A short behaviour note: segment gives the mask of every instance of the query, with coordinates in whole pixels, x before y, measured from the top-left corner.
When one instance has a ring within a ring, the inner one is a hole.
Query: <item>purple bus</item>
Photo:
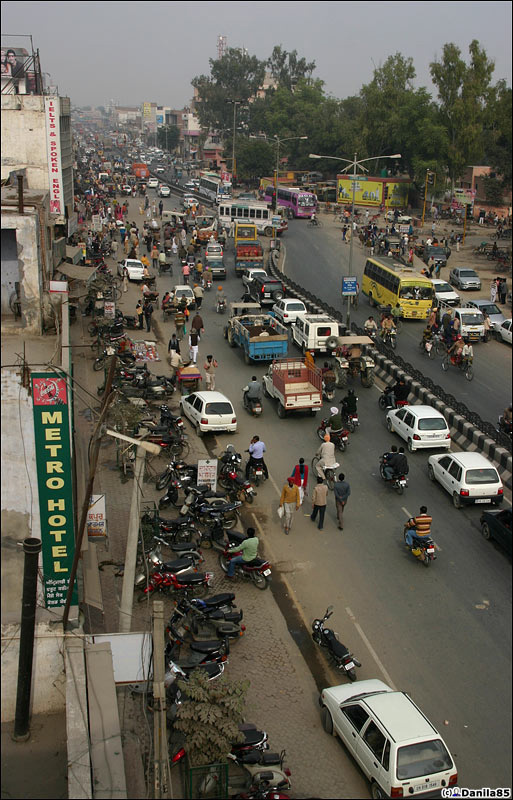
[[[289,217],[304,218],[311,218],[312,214],[317,211],[317,198],[313,193],[307,192],[297,187],[293,187],[277,186],[278,202],[278,206],[285,207]],[[268,184],[265,190],[265,202],[272,205],[274,189],[273,184]]]

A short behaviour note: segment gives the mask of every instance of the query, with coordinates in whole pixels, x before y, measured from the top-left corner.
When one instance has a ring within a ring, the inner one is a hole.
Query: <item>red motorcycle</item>
[[[226,472],[219,478],[219,482],[222,487],[227,490],[229,496],[238,500],[248,502],[248,504],[252,504],[257,493],[251,483],[247,479],[243,478],[234,470]]]
[[[257,557],[251,561],[239,563],[235,569],[235,574],[239,577],[252,580],[258,589],[264,590],[270,586],[271,578],[271,564],[267,561]],[[219,561],[223,572],[227,573],[229,564],[232,558],[241,555],[241,551],[231,553],[227,552],[231,544],[227,543],[224,552],[219,555]]]
[[[149,576],[148,582],[139,598],[140,603],[150,594],[154,592],[170,593],[175,591],[180,592],[189,593],[197,597],[204,597],[214,578],[214,573],[186,572],[182,574],[175,574],[168,572],[156,572]]]
[[[335,433],[330,431],[330,437],[336,448],[344,452],[349,442],[349,430],[345,429]],[[320,425],[317,429],[317,435],[322,442],[327,432],[327,428],[330,427],[330,418],[326,418],[322,420]]]

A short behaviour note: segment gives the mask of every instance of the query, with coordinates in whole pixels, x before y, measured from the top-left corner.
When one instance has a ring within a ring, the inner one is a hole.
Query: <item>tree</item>
[[[274,149],[268,141],[262,140],[257,140],[239,137],[236,141],[236,152],[237,174],[239,180],[251,182],[255,181],[264,176],[271,175],[274,168],[275,158],[275,154]]]
[[[485,117],[485,150],[488,164],[495,169],[502,183],[503,189],[511,189],[512,183],[512,161],[511,157],[512,147],[512,91],[502,79],[496,85],[490,94],[490,98],[486,108]]]
[[[466,64],[461,57],[461,51],[454,43],[444,45],[441,59],[430,64],[431,77],[438,91],[439,107],[439,118],[447,132],[447,146],[446,159],[450,177],[453,184],[462,174],[467,165],[481,161],[484,152],[483,129],[485,107],[490,94],[490,82],[495,64],[487,58],[485,51],[481,49],[477,40],[473,40],[469,45],[470,63]]]
[[[223,58],[215,60],[210,58],[211,76],[199,75],[190,82],[197,91],[196,111],[202,127],[207,130],[217,130],[227,132],[233,129],[233,105],[229,101],[239,100],[237,116],[239,121],[246,121],[248,114],[247,109],[243,108],[251,98],[255,97],[264,80],[265,74],[265,63],[239,49],[229,48]]]
[[[158,128],[157,131],[157,138],[158,144],[161,149],[166,149],[170,152],[174,151],[178,145],[180,137],[180,132],[178,127],[174,125],[166,125]]]
[[[277,45],[273,49],[271,57],[267,61],[267,65],[270,70],[272,75],[280,87],[292,91],[299,81],[310,78],[316,66],[315,62],[307,62],[305,58],[298,59],[298,55],[296,50],[289,52],[283,50],[281,45]]]
[[[486,176],[482,178],[486,199],[491,205],[499,206],[503,204],[503,185],[502,181],[490,176]]]
[[[186,737],[186,747],[189,761],[192,766],[199,766],[224,762],[234,743],[242,741],[244,737],[239,730],[238,726],[242,719],[246,693],[249,686],[249,681],[229,681],[224,674],[213,681],[209,681],[207,675],[202,670],[196,670],[190,676],[188,681],[178,681],[179,688],[187,696],[179,708],[175,724],[176,729],[183,732]]]

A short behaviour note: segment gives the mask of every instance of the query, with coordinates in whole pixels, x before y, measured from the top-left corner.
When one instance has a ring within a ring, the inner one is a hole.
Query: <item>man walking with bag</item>
[[[294,512],[298,510],[301,504],[299,489],[297,485],[295,485],[293,477],[289,477],[282,490],[279,506],[278,513],[281,518],[285,534],[288,535],[292,524],[292,516]],[[282,510],[280,514],[280,509]]]

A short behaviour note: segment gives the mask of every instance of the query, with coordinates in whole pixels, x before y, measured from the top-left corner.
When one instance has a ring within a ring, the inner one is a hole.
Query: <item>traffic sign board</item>
[[[356,182],[363,181],[367,181],[369,177],[365,176],[356,176],[350,175],[346,177],[348,177],[350,181]]]
[[[342,282],[342,296],[353,296],[357,295],[358,291],[357,276],[349,276],[347,277],[343,277]]]

